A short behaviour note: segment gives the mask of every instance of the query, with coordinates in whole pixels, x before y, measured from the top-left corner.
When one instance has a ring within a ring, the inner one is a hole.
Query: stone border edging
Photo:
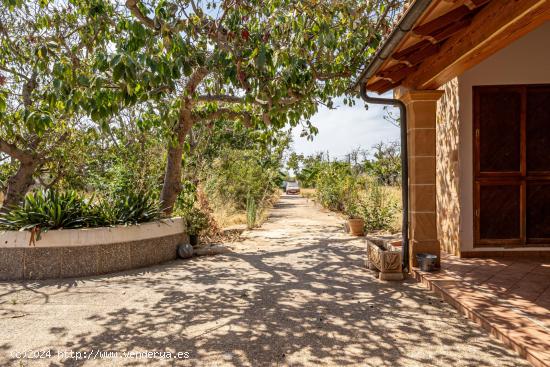
[[[77,277],[99,275],[149,266],[176,259],[178,245],[188,243],[185,222],[181,217],[154,222],[130,226],[105,227],[89,229],[53,230],[43,233],[40,240],[36,241],[36,246],[29,246],[30,232],[8,231],[0,232],[0,280],[22,280]]]

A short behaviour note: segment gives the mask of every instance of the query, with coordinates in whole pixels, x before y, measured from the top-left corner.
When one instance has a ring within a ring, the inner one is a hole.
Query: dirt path
[[[526,362],[516,356],[414,282],[382,282],[363,267],[364,243],[343,233],[341,220],[333,214],[321,212],[299,197],[283,197],[261,229],[245,233],[247,239],[235,245],[233,254],[175,262],[143,270],[93,278],[25,283],[0,283],[0,366],[105,366],[134,365],[261,366],[265,365],[320,366],[488,366],[529,366]],[[42,351],[42,359],[13,359],[14,352],[22,353],[29,350]],[[181,352],[180,359],[161,359],[168,355],[152,355],[153,352]],[[122,353],[151,352],[132,358]]]

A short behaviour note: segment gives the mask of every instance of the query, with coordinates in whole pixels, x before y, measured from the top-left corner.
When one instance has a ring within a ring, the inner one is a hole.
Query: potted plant
[[[365,232],[364,231],[365,224],[364,219],[360,216],[357,205],[356,203],[348,203],[346,206],[346,213],[348,217],[348,225],[349,231],[352,235],[357,236],[364,236]]]
[[[354,179],[350,179],[345,185],[343,200],[343,212],[347,215],[348,219],[348,227],[349,231],[352,235],[359,236],[363,236],[365,223],[361,215],[359,206],[360,204],[360,199],[357,188],[357,181]]]
[[[193,208],[187,212],[185,217],[187,225],[187,230],[189,237],[190,244],[194,247],[198,245],[199,237],[200,233],[208,226],[208,217],[206,213],[197,208]]]

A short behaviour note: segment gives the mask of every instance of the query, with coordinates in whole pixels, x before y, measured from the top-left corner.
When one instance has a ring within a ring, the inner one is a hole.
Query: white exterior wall
[[[472,87],[484,85],[542,84],[550,84],[550,20],[541,26],[462,74],[458,77],[459,93],[459,113],[460,117],[459,132],[460,147],[459,152],[459,192],[461,212],[460,217],[460,233],[461,251],[505,251],[548,250],[548,247],[524,247],[512,249],[506,249],[499,247],[491,247],[473,248],[474,239],[473,234],[473,138],[472,130],[473,106]]]

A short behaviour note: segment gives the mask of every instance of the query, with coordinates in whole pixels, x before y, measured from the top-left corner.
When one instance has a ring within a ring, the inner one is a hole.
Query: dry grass
[[[401,231],[402,223],[402,209],[401,192],[401,188],[398,186],[384,186],[383,189],[384,193],[388,195],[390,201],[398,204],[398,209],[394,215],[391,226],[392,228],[392,232],[397,232]]]
[[[213,210],[213,215],[220,228],[225,228],[242,224],[246,224],[247,220],[246,211],[239,211],[229,207],[218,207]]]
[[[314,199],[316,196],[316,189],[312,188],[301,188],[300,191],[301,196],[308,199]]]
[[[403,208],[401,204],[401,187],[397,186],[385,186],[381,189],[383,189],[384,194],[388,196],[388,200],[392,202],[397,203],[398,207],[393,216],[391,226],[392,230],[389,232],[396,233],[401,231],[401,216]]]
[[[245,210],[237,210],[230,206],[225,206],[216,206],[213,210],[213,216],[220,228],[226,228],[236,226],[247,225],[247,214]],[[257,221],[256,225],[258,226],[265,222],[269,216],[270,210],[278,200],[281,194],[281,191],[277,190],[268,200],[266,204],[263,208],[258,208]]]
[[[402,221],[402,217],[401,192],[401,188],[398,186],[384,186],[381,188],[384,195],[388,201],[393,203],[397,203],[398,209],[394,215],[391,225],[391,230],[383,232],[397,233],[397,232],[401,231]],[[316,189],[312,188],[301,188],[301,196],[310,200],[315,200],[316,196]],[[365,192],[362,193],[365,194]]]

